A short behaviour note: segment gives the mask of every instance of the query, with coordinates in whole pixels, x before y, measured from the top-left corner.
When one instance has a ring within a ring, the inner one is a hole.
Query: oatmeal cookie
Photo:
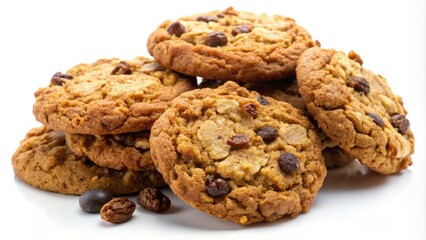
[[[104,189],[115,195],[128,194],[136,193],[146,187],[158,187],[166,185],[163,178],[157,171],[146,171],[136,172],[128,170],[124,171],[120,171],[98,166],[85,157],[79,157],[73,154],[66,145],[64,134],[59,131],[50,130],[43,126],[30,130],[12,157],[12,163],[15,175],[23,181],[34,187],[45,190],[64,194],[79,195],[89,190],[96,189]]]
[[[240,81],[247,82],[266,81],[295,75],[296,62],[302,52],[319,43],[311,40],[310,34],[292,19],[284,16],[261,14],[257,15],[249,12],[237,11],[231,7],[223,11],[213,11],[180,18],[176,21],[167,20],[160,25],[150,36],[147,43],[148,52],[161,64],[176,71],[193,76],[199,76],[207,79]]]
[[[132,60],[102,59],[90,64],[80,64],[70,69],[66,74],[56,73],[52,78],[49,87],[38,89],[35,94],[36,100],[33,109],[36,119],[51,129],[60,130],[71,133],[99,135],[104,134],[117,134],[151,129],[153,123],[169,105],[171,100],[183,92],[196,88],[196,79],[182,75],[166,69],[152,60],[142,57],[138,57]]]
[[[409,121],[406,117],[407,112],[403,105],[402,98],[392,92],[385,78],[363,67],[362,60],[359,55],[352,51],[347,55],[343,52],[330,49],[323,49],[315,47],[307,50],[301,56],[298,62],[297,73],[297,79],[301,96],[309,111],[318,123],[323,132],[334,141],[343,149],[374,171],[385,175],[395,173],[405,169],[412,164],[411,155],[414,151],[414,138]]]
[[[301,213],[308,211],[326,175],[326,169],[321,153],[321,143],[314,127],[301,111],[284,102],[279,102],[267,97],[263,98],[256,92],[251,92],[233,82],[228,82],[216,89],[205,88],[185,93],[173,101],[171,106],[153,125],[150,138],[151,152],[154,163],[175,194],[188,204],[209,214],[241,224],[249,224],[266,221],[270,222],[287,216],[294,217]]]
[[[308,111],[300,95],[298,88],[296,79],[292,78],[283,80],[266,82],[258,83],[251,83],[244,85],[247,89],[256,91],[263,95],[274,98],[275,100],[287,102],[293,106],[303,111],[315,126],[317,126],[317,124]],[[318,129],[318,134],[321,140],[323,148],[322,153],[326,165],[329,169],[342,167],[350,163],[356,159],[339,147],[338,144],[333,141]]]
[[[141,131],[139,132],[127,133],[111,135],[99,135],[73,134],[65,133],[66,142],[71,151],[78,156],[82,157],[86,156],[98,165],[119,170],[126,170],[126,169],[135,171],[152,170],[156,170],[150,155],[149,139],[150,131]]]

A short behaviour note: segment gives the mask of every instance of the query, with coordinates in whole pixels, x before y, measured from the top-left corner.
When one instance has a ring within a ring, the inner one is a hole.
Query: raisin
[[[90,190],[85,192],[80,196],[79,200],[79,204],[82,210],[89,213],[99,213],[99,212],[104,204],[108,202],[113,198],[111,194],[108,191],[95,189],[97,190]]]
[[[234,28],[233,29],[231,32],[232,35],[235,36],[242,33],[247,33],[251,32],[252,29],[251,26],[247,25],[240,25],[242,26],[238,26]]]
[[[256,131],[257,135],[261,136],[263,140],[263,141],[267,142],[271,142],[275,140],[276,139],[278,135],[278,131],[274,128],[270,126],[265,126],[261,128],[257,130]]]
[[[397,113],[391,115],[390,121],[393,127],[397,128],[398,130],[401,134],[405,134],[408,130],[410,126],[410,122],[409,121],[404,115]]]
[[[200,16],[196,18],[196,21],[209,22],[217,22],[217,21],[216,17],[212,16]]]
[[[231,138],[227,140],[227,144],[231,145],[230,146],[238,148],[242,148],[246,146],[250,140],[251,139],[247,136],[242,134],[238,134],[231,137]]]
[[[370,88],[369,84],[364,78],[356,76],[352,76],[348,81],[348,85],[353,88],[354,88],[355,91],[365,93],[363,94],[367,94],[370,92]]]
[[[120,61],[120,63],[111,71],[111,75],[123,74],[128,75],[132,74],[132,71],[129,65],[124,61]]]
[[[384,123],[381,117],[374,113],[367,113],[368,116],[372,118],[374,123],[378,125],[379,127],[384,128]]]
[[[230,193],[231,192],[231,188],[228,182],[222,178],[215,178],[215,177],[211,175],[207,177],[205,184],[206,190],[209,195],[213,197],[219,197],[224,196]]]
[[[287,174],[291,174],[295,172],[299,167],[299,163],[298,158],[294,155],[290,153],[284,153],[280,155],[278,162],[280,168],[283,172]]]
[[[256,105],[253,103],[248,103],[244,105],[243,104],[243,109],[255,118],[257,117],[257,112]]]
[[[174,22],[167,28],[167,32],[171,35],[175,35],[176,37],[180,37],[182,34],[186,32],[184,25],[179,22]]]
[[[154,212],[163,212],[169,209],[171,204],[171,203],[170,199],[159,190],[155,188],[144,188],[139,194],[137,198],[137,201],[139,205],[148,210]]]
[[[257,99],[257,100],[260,104],[265,106],[268,105],[269,105],[269,101],[265,98],[263,96],[259,96]]]
[[[227,39],[226,35],[222,32],[212,32],[208,34],[205,40],[205,45],[212,47],[223,46],[227,45],[228,40]]]
[[[74,77],[68,74],[64,74],[60,72],[58,72],[54,74],[51,79],[51,84],[54,85],[60,86],[64,83],[64,79],[72,80],[73,78]]]

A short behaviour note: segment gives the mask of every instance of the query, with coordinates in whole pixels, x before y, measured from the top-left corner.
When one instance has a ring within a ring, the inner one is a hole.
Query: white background
[[[127,1],[123,0],[107,1],[25,1],[1,1],[0,6],[0,141],[0,236],[12,235],[14,239],[21,237],[28,239],[114,239],[147,238],[202,239],[232,238],[279,239],[426,239],[426,176],[425,135],[426,27],[426,4],[423,0],[383,1],[360,0],[354,1],[200,1],[160,1]],[[152,214],[138,207],[131,221],[120,225],[112,225],[102,222],[98,215],[83,214],[78,205],[78,197],[50,193],[32,188],[15,178],[11,164],[11,156],[29,129],[39,125],[32,116],[33,93],[40,87],[47,86],[52,75],[58,71],[64,72],[75,64],[113,57],[128,59],[139,55],[148,56],[145,45],[148,35],[164,20],[217,9],[223,9],[232,5],[237,10],[283,15],[292,17],[327,48],[333,48],[347,52],[352,49],[359,53],[364,61],[364,66],[386,77],[394,92],[403,97],[416,139],[416,152],[413,156],[413,166],[399,174],[386,177],[370,172],[356,163],[339,170],[329,171],[328,176],[310,211],[293,219],[286,219],[273,223],[244,227],[212,217],[189,207],[174,197],[170,191],[165,192],[172,198],[172,208],[166,214]]]

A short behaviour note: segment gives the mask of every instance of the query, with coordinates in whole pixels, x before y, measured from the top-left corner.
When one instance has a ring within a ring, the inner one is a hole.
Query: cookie
[[[141,131],[137,132],[112,135],[99,135],[73,134],[65,133],[66,142],[71,151],[78,156],[82,157],[86,156],[91,160],[98,165],[119,170],[126,170],[126,169],[134,171],[155,170],[155,168],[150,155],[149,139],[150,131]]]
[[[34,187],[45,190],[64,194],[79,195],[89,190],[96,189],[102,189],[110,191],[114,195],[129,194],[136,193],[146,187],[158,187],[166,185],[163,178],[157,171],[146,171],[136,172],[128,170],[126,171],[120,171],[98,166],[85,157],[79,157],[73,154],[66,145],[64,134],[59,131],[50,130],[43,126],[36,128],[30,130],[12,157],[12,163],[15,175],[23,181]]]
[[[275,100],[287,102],[293,106],[303,111],[308,118],[310,118],[311,121],[316,127],[317,123],[312,118],[309,113],[300,95],[298,88],[296,79],[292,78],[283,80],[249,84],[244,85],[250,90],[253,90],[258,92],[263,95],[274,98]],[[342,167],[350,163],[356,159],[353,157],[338,146],[338,144],[333,141],[318,129],[318,134],[321,140],[323,146],[322,153],[327,168],[329,169]]]
[[[223,80],[229,80],[247,82],[266,81],[295,75],[295,71],[297,60],[301,53],[308,48],[319,43],[312,41],[309,33],[292,19],[284,16],[262,14],[258,15],[249,12],[237,11],[231,7],[223,11],[214,11],[180,18],[176,21],[167,20],[160,25],[149,37],[147,44],[148,51],[161,65],[179,72],[193,76],[199,76],[206,79]]]
[[[228,82],[216,89],[205,88],[185,93],[174,100],[171,107],[153,124],[150,137],[151,153],[154,163],[174,193],[188,204],[209,214],[241,224],[249,224],[266,221],[270,222],[287,216],[294,217],[301,213],[308,211],[326,175],[326,169],[321,153],[321,144],[314,127],[301,111],[284,102],[279,102],[267,97],[263,98],[256,92],[251,92],[233,82]]]
[[[36,119],[51,129],[60,130],[71,133],[99,135],[104,134],[116,134],[146,130],[150,129],[153,123],[169,105],[171,100],[183,92],[196,88],[196,79],[178,74],[161,66],[152,60],[142,57],[138,57],[134,59],[122,61],[118,59],[102,59],[90,64],[80,64],[70,69],[66,74],[56,73],[52,78],[49,87],[38,89],[35,94],[36,100],[33,109]]]
[[[297,80],[302,98],[308,109],[318,123],[323,132],[334,141],[343,149],[374,171],[385,175],[395,173],[405,169],[412,164],[411,155],[414,151],[414,137],[409,125],[409,121],[406,117],[407,112],[400,97],[392,92],[385,78],[363,67],[362,60],[359,55],[352,51],[347,55],[342,52],[331,49],[323,49],[315,47],[307,50],[301,56],[298,62],[297,73]]]

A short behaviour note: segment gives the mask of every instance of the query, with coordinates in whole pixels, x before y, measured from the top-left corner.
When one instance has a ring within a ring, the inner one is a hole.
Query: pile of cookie
[[[131,60],[103,59],[91,64],[80,64],[63,73],[55,73],[47,87],[38,89],[35,94],[34,115],[44,126],[30,130],[12,158],[15,174],[24,181],[38,188],[61,193],[78,195],[92,189],[105,189],[116,195],[136,193],[146,188],[168,185],[175,195],[191,206],[214,216],[245,225],[260,222],[270,222],[287,216],[294,217],[309,209],[324,181],[328,168],[342,167],[356,159],[374,171],[384,175],[397,173],[412,164],[410,156],[414,151],[414,137],[401,98],[393,93],[383,77],[364,68],[362,58],[352,50],[349,54],[331,49],[322,49],[318,41],[312,40],[309,32],[287,17],[236,11],[231,7],[225,10],[194,15],[163,23],[148,37],[147,48],[155,61],[141,56]]]

